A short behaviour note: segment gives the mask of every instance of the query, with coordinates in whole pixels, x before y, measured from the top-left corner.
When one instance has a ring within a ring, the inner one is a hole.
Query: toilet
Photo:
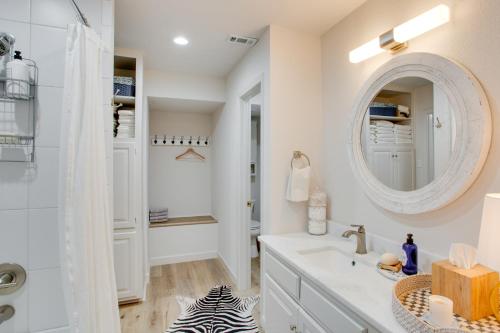
[[[259,256],[259,250],[257,242],[257,238],[260,234],[260,221],[252,220],[251,221],[250,227],[251,241],[251,258],[255,258]]]

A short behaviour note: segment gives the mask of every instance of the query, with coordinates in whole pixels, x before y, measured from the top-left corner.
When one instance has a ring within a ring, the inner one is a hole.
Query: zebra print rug
[[[180,316],[170,328],[165,333],[175,333],[179,332],[184,333],[234,333],[239,332],[258,333],[258,328],[252,316],[252,310],[259,300],[259,296],[243,298],[235,297],[232,295],[230,286],[223,285],[212,288],[209,292],[207,296],[196,300],[184,297],[176,297],[181,308],[181,312]]]

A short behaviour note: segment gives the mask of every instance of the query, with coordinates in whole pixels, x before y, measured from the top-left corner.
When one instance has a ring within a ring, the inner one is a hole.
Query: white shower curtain
[[[65,71],[64,98],[62,120],[59,198],[59,223],[61,227],[61,240],[63,279],[65,286],[65,293],[71,332],[90,333],[120,333],[120,327],[113,260],[112,235],[112,215],[108,189],[105,147],[106,143],[105,136],[103,89],[102,78],[101,57],[104,46],[99,36],[92,30],[80,24],[69,26],[67,39]]]

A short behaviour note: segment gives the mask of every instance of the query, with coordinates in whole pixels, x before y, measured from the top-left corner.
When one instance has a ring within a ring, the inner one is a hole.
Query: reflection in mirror
[[[421,188],[430,183],[445,172],[454,146],[456,128],[453,112],[450,108],[447,96],[439,87],[429,80],[418,77],[404,77],[391,82],[378,92],[367,109],[364,119],[361,139],[364,158],[368,167],[377,179],[392,189],[403,191],[411,191]]]

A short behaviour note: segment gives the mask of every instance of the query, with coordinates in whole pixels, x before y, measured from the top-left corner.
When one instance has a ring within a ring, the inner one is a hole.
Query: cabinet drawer
[[[299,298],[300,278],[299,276],[284,265],[277,259],[273,256],[266,252],[265,262],[266,260],[266,271],[284,290],[297,299]]]
[[[367,333],[368,329],[363,327],[351,318],[335,305],[325,298],[317,291],[302,280],[301,286],[300,303],[311,313],[326,327],[332,332],[337,333]]]

